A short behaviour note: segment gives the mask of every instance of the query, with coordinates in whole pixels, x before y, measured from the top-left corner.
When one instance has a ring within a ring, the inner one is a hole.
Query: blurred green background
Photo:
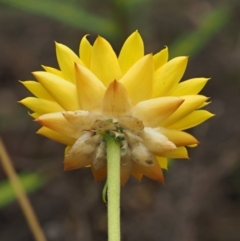
[[[89,169],[82,169],[66,173],[62,171],[63,146],[35,134],[39,126],[31,120],[27,109],[16,102],[30,94],[17,80],[32,80],[31,71],[41,70],[41,65],[57,67],[54,46],[54,41],[61,42],[77,52],[81,37],[86,34],[90,34],[89,40],[93,41],[98,34],[110,40],[117,54],[127,36],[138,29],[144,40],[146,53],[157,51],[168,45],[171,57],[189,55],[190,59],[184,79],[195,77],[212,77],[202,93],[211,97],[212,102],[208,109],[216,114],[215,118],[190,131],[201,141],[199,147],[190,151],[191,161],[174,161],[169,171],[165,173],[165,184],[161,185],[145,178],[140,184],[132,178],[122,190],[122,241],[160,241],[240,241],[240,235],[240,110],[240,1],[206,0],[117,0],[100,1],[93,0],[0,0],[0,133],[11,156],[15,167],[25,187],[45,233],[48,241],[107,240],[106,206],[101,199],[102,183],[96,185]],[[33,238],[9,184],[6,175],[0,166],[0,241],[31,241]]]

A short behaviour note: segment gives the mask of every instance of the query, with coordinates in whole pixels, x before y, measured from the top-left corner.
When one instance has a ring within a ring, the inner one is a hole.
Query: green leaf
[[[222,5],[212,11],[205,16],[197,29],[188,34],[185,34],[178,39],[170,46],[171,52],[171,57],[182,55],[192,55],[196,54],[205,47],[210,40],[222,30],[228,23],[231,19],[232,11],[231,11],[233,6],[227,5]]]
[[[132,8],[137,6],[138,5],[145,4],[149,4],[155,0],[130,0],[132,1],[126,0],[112,0],[113,3],[118,6],[125,6],[125,8]]]
[[[23,173],[19,175],[19,177],[20,181],[23,186],[23,187],[27,193],[33,192],[34,191],[40,188],[44,185],[46,181],[43,177],[36,173]],[[7,181],[1,181],[0,184],[0,208],[2,208],[14,201],[16,200],[16,196],[14,191],[11,185],[10,181],[6,180]]]
[[[118,35],[118,27],[116,23],[112,20],[104,17],[100,17],[93,14],[81,8],[77,5],[73,3],[65,1],[64,2],[60,1],[52,0],[0,0],[0,2],[19,9],[44,16],[46,16],[59,21],[63,23],[86,31],[104,35],[112,37]]]

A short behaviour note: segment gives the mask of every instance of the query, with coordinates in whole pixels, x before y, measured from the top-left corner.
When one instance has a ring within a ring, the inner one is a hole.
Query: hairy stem
[[[120,241],[120,143],[110,136],[106,141],[107,145],[107,171],[108,193],[108,235],[109,241]]]

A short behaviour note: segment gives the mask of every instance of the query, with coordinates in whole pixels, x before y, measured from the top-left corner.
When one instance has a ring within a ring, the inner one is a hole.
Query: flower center
[[[93,168],[96,170],[106,165],[106,137],[111,136],[120,142],[121,152],[121,166],[128,162],[134,161],[141,165],[148,166],[153,165],[153,155],[156,155],[156,152],[161,152],[171,151],[177,147],[156,129],[148,127],[144,127],[143,123],[138,118],[131,116],[121,116],[108,118],[108,117],[85,111],[78,111],[74,112],[67,112],[62,115],[71,123],[74,122],[76,125],[76,121],[81,123],[82,129],[79,137],[67,154],[66,157],[80,154],[92,159]]]

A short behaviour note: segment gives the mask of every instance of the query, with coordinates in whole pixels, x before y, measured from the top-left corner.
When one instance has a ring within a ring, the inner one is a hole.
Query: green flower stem
[[[107,171],[108,193],[108,235],[109,241],[120,241],[120,143],[112,137],[108,137],[106,141],[107,145]]]

